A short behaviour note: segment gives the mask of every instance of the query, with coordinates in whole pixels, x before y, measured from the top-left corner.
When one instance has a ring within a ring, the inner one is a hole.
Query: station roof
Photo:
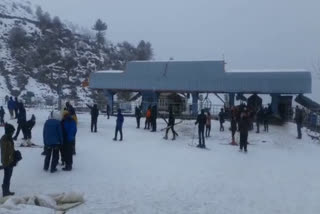
[[[192,92],[227,93],[254,93],[267,94],[271,93],[292,94],[296,94],[311,93],[312,84],[311,73],[305,70],[278,69],[272,70],[236,70],[225,72],[225,61],[133,61],[127,63],[126,68],[123,72],[119,71],[100,71],[91,73],[90,78],[90,88],[95,89],[104,89],[118,91],[146,91],[169,92]]]

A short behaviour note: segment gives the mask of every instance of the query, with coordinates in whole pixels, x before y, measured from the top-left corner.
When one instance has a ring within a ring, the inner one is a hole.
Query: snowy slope
[[[288,124],[283,127],[271,126],[269,135],[265,133],[257,134],[250,131],[248,154],[238,152],[238,147],[227,145],[230,141],[230,132],[218,132],[218,123],[213,120],[212,135],[206,142],[210,150],[201,150],[187,145],[196,142],[194,121],[185,121],[175,128],[180,135],[176,141],[163,141],[164,132],[152,133],[142,129],[135,129],[135,118],[125,118],[124,129],[124,142],[113,142],[115,118],[108,120],[103,115],[98,118],[98,133],[94,134],[89,131],[90,121],[90,114],[78,114],[79,119],[77,139],[77,154],[74,158],[73,172],[63,172],[59,165],[59,171],[53,174],[42,171],[44,157],[40,155],[42,149],[19,148],[22,152],[23,160],[14,170],[10,189],[20,196],[24,196],[36,193],[54,193],[74,191],[83,192],[86,200],[85,204],[67,213],[76,214],[113,214],[132,213],[143,214],[168,213],[183,214],[187,213],[224,214],[236,213],[241,214],[255,213],[264,214],[276,213],[283,214],[314,214],[320,212],[320,205],[317,201],[320,197],[319,144],[312,142],[305,134],[302,141],[296,139],[296,130],[294,124]],[[27,114],[29,119],[32,113],[36,114],[37,124],[33,131],[33,143],[42,144],[42,129],[49,112],[31,109]],[[158,120],[160,128],[164,127],[164,122]],[[4,129],[0,129],[1,135]]]
[[[8,15],[13,16],[35,20],[35,17],[33,13],[33,9],[34,9],[30,1],[24,0],[1,0],[0,9],[0,14]]]
[[[8,89],[6,84],[5,79],[4,77],[0,75],[0,105],[3,105],[4,104],[4,100],[3,100],[5,96],[10,94],[9,90]]]

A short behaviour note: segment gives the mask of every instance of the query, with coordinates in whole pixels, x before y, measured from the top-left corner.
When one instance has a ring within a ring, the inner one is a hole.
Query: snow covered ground
[[[251,131],[249,138],[250,145],[247,154],[238,152],[238,147],[227,145],[230,141],[230,131],[218,132],[218,121],[213,121],[212,136],[205,142],[210,150],[203,150],[187,145],[196,142],[197,135],[192,141],[196,129],[193,121],[186,121],[177,127],[177,131],[180,135],[176,141],[163,141],[164,132],[152,133],[142,129],[135,129],[135,118],[125,118],[124,131],[124,142],[113,142],[115,118],[108,119],[103,116],[99,116],[98,127],[98,133],[89,132],[90,114],[78,114],[79,119],[77,141],[77,154],[74,158],[73,172],[62,172],[60,165],[57,173],[52,174],[42,170],[44,157],[40,155],[42,149],[36,148],[19,148],[17,143],[16,148],[22,152],[23,159],[14,170],[11,185],[11,190],[22,196],[38,193],[44,194],[74,191],[83,193],[87,202],[67,213],[74,214],[84,213],[89,214],[116,214],[133,213],[142,214],[165,213],[184,214],[189,213],[228,214],[232,213],[243,214],[255,213],[264,214],[276,213],[291,214],[311,214],[320,213],[320,172],[319,168],[320,154],[320,145],[310,139],[304,135],[302,141],[296,140],[296,132],[294,124],[289,124],[284,127],[270,126],[270,134],[262,133],[258,135]],[[33,131],[33,143],[42,144],[42,129],[49,112],[31,109],[26,113],[29,119],[33,112],[37,118],[37,124]],[[158,119],[159,129],[164,128],[164,122]],[[10,122],[16,125],[15,120]],[[1,127],[0,134],[4,132]]]

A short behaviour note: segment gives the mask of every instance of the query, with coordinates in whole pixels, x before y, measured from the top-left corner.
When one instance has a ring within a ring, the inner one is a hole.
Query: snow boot
[[[72,166],[67,166],[61,169],[64,171],[71,171],[72,170]]]
[[[11,196],[15,194],[14,192],[10,192],[9,189],[9,187],[2,185],[3,197],[7,196]]]
[[[51,173],[54,173],[58,170],[55,168],[50,170]]]
[[[233,141],[229,144],[232,145],[236,145],[238,144],[234,141]]]

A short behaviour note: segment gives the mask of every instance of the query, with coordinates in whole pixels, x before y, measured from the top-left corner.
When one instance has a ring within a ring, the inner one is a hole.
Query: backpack
[[[146,117],[149,118],[151,117],[151,110],[147,110]]]
[[[19,161],[22,160],[22,156],[20,151],[18,150],[17,149],[14,153],[14,159],[12,165],[12,166],[16,166]]]

